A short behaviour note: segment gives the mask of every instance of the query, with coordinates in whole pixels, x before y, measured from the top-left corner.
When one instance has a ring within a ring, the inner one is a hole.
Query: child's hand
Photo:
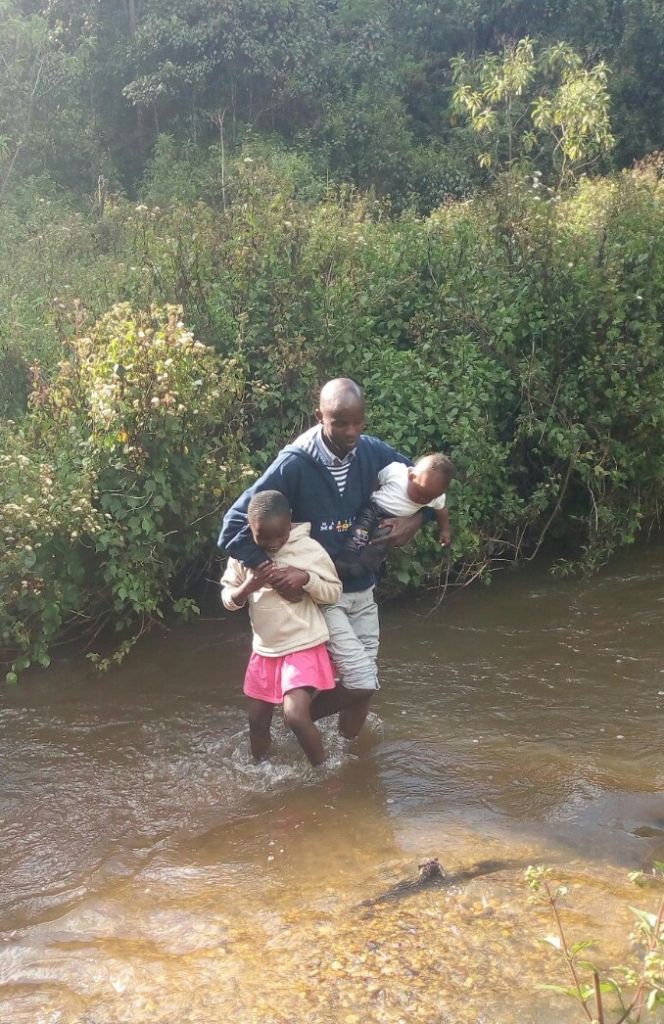
[[[439,538],[439,543],[445,547],[449,547],[451,543],[451,533],[449,529],[445,529],[440,531]]]
[[[243,586],[244,593],[249,594],[255,592],[263,587],[270,585],[270,578],[275,568],[274,563],[270,561],[266,561],[259,566],[254,568],[248,568]]]

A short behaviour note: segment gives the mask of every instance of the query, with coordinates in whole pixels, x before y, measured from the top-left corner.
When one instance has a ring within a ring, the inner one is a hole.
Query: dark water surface
[[[431,601],[383,608],[382,687],[364,736],[345,744],[327,727],[330,762],[321,773],[304,766],[299,749],[279,725],[272,763],[254,767],[248,760],[241,687],[249,629],[241,615],[196,624],[144,642],[122,669],[101,679],[74,658],[0,693],[0,1022],[15,1024],[301,1024],[411,1024],[563,1024],[583,1019],[576,1005],[542,991],[539,984],[566,982],[557,953],[540,940],[554,931],[546,911],[530,904],[521,866],[368,910],[360,906],[433,855],[452,871],[488,857],[550,863],[571,888],[562,905],[571,940],[593,938],[593,957],[603,968],[631,959],[629,904],[655,910],[658,890],[635,890],[627,872],[664,858],[664,547],[652,547],[621,556],[591,581],[555,580],[541,568],[527,568],[455,598],[431,616]]]

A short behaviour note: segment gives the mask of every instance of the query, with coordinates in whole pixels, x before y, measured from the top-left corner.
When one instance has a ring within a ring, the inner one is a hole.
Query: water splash
[[[310,765],[295,738],[285,727],[282,719],[273,721],[271,751],[266,759],[258,763],[252,761],[245,728],[229,737],[230,754],[226,757],[226,764],[236,784],[244,790],[256,793],[274,793],[304,786],[316,786],[323,780],[335,775],[346,765],[356,759],[358,755],[352,749],[352,743],[342,738],[337,731],[335,720],[319,723],[328,757],[322,766],[316,768]]]

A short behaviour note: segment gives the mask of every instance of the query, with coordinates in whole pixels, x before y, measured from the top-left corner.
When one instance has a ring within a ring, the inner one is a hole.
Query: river
[[[102,678],[74,655],[0,693],[0,864],[0,1023],[5,1024],[341,1024],[568,1024],[585,1019],[577,1004],[540,986],[567,983],[559,952],[541,940],[555,932],[549,910],[529,902],[523,875],[527,863],[546,863],[569,890],[559,906],[571,940],[593,939],[590,956],[602,968],[633,960],[631,905],[654,911],[663,892],[654,884],[639,891],[627,876],[664,858],[664,546],[628,551],[592,580],[553,578],[543,566],[529,566],[457,595],[432,614],[433,597],[382,607],[381,690],[362,738],[348,744],[325,727],[331,760],[320,772],[306,766],[295,742],[278,726],[272,763],[255,766],[248,759],[240,684],[250,639],[243,615],[217,617],[146,638],[120,669]],[[418,863],[434,855],[450,872],[487,858],[509,859],[507,868],[457,886],[420,892],[402,900],[362,906],[402,878],[416,877]]]

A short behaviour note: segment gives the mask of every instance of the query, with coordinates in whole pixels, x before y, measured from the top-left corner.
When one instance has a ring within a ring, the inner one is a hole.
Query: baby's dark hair
[[[256,493],[249,502],[247,513],[249,519],[254,521],[272,518],[290,517],[291,511],[288,500],[281,492],[274,490],[267,490]]]
[[[449,481],[455,478],[457,474],[456,466],[449,457],[441,453],[431,453],[420,458],[416,464],[415,468],[434,470]]]

